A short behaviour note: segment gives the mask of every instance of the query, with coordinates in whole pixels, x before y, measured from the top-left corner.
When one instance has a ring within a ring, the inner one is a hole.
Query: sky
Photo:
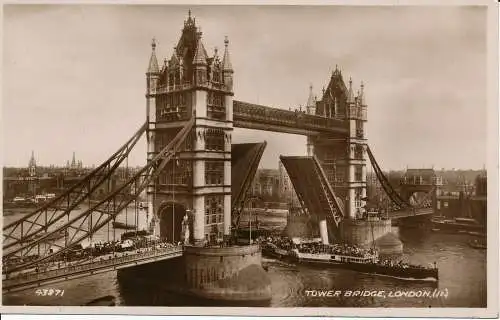
[[[3,161],[5,166],[27,166],[32,149],[40,165],[64,165],[74,152],[84,165],[98,164],[104,161],[126,141],[145,121],[145,74],[151,51],[151,38],[156,37],[158,60],[171,57],[189,8],[202,30],[204,46],[211,56],[215,47],[224,49],[224,36],[228,36],[234,75],[234,99],[288,109],[306,104],[310,83],[319,98],[322,87],[327,85],[332,71],[338,65],[347,81],[350,76],[356,88],[364,81],[368,115],[366,133],[369,145],[383,170],[421,167],[479,169],[486,163],[487,143],[487,56],[486,9],[479,7],[433,7],[263,6],[210,6],[54,5],[4,5],[2,113]],[[306,137],[241,129],[235,129],[233,143],[267,140],[267,148],[260,167],[277,168],[280,155],[306,155]],[[129,165],[145,164],[146,148],[144,139],[129,158]]]

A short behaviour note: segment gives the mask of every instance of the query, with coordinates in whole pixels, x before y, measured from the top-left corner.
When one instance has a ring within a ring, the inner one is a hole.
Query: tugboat
[[[291,249],[287,251],[271,243],[264,243],[262,247],[262,254],[269,257],[281,259],[300,264],[313,265],[334,268],[338,268],[351,270],[363,273],[393,277],[406,280],[439,281],[439,273],[436,263],[431,267],[424,267],[401,262],[397,263],[389,260],[380,260],[376,249],[361,249],[353,246],[333,244],[333,245],[317,243],[297,244],[291,244]]]

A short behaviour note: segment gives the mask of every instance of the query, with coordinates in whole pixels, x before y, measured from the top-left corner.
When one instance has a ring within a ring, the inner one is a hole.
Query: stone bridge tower
[[[208,240],[214,242],[219,241],[230,235],[231,217],[231,138],[233,127],[233,71],[230,59],[227,37],[224,42],[225,48],[221,58],[216,47],[210,56],[203,45],[201,29],[196,26],[195,20],[190,13],[184,25],[180,39],[174,49],[170,59],[165,59],[163,66],[159,67],[156,55],[156,44],[153,40],[152,52],[147,73],[147,84],[148,150],[149,160],[168,143],[191,118],[195,116],[195,124],[182,149],[177,151],[175,160],[168,164],[157,180],[148,187],[148,216],[154,226],[155,233],[168,240],[180,241],[182,218],[187,214],[189,218],[191,242],[200,246]]]
[[[327,89],[323,88],[322,99],[316,102],[315,115],[342,120],[348,131],[347,135],[336,135],[308,137],[308,155],[314,154],[318,158],[335,193],[344,205],[345,218],[353,220],[361,218],[365,210],[364,207],[366,195],[366,177],[367,167],[366,155],[367,141],[365,135],[365,124],[367,120],[367,107],[364,95],[364,86],[362,82],[359,89],[355,95],[351,80],[349,80],[348,88],[344,82],[341,71],[336,67],[332,74]]]

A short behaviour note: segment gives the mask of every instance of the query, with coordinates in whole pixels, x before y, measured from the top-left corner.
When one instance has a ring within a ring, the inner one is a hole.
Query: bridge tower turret
[[[155,154],[155,136],[156,114],[156,91],[160,75],[158,67],[158,63],[156,55],[156,40],[153,38],[151,45],[152,49],[148,67],[146,74],[146,110],[147,132],[146,134],[147,138],[147,160],[149,163]],[[146,223],[149,228],[151,220],[154,216],[154,181],[147,188],[147,212]]]
[[[348,185],[348,201],[347,211],[349,218],[354,219],[362,217],[365,210],[364,206],[366,195],[366,147],[365,130],[364,125],[367,120],[366,113],[366,106],[364,96],[364,84],[362,83],[358,95],[354,97],[352,85],[352,81],[350,78],[347,100],[348,105],[346,119],[349,128],[348,147],[348,177],[347,181]]]
[[[306,113],[308,114],[315,115],[316,113],[316,99],[313,93],[313,88],[312,83],[309,87],[309,96],[306,105]],[[313,156],[314,154],[314,142],[312,137],[308,135],[307,140],[307,156]]]

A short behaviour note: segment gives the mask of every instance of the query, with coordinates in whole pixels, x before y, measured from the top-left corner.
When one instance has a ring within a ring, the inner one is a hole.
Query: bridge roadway
[[[419,216],[433,214],[434,212],[433,208],[419,208],[417,209],[411,208],[407,209],[406,209],[390,212],[389,213],[389,218],[394,220],[397,219],[405,218],[415,216]]]
[[[124,252],[112,257],[112,255],[96,257],[95,260],[80,264],[73,265],[69,265],[59,268],[50,269],[40,272],[28,272],[10,276],[2,280],[2,289],[3,293],[13,292],[41,286],[46,284],[59,282],[116,270],[163,260],[171,259],[177,257],[182,256],[183,252],[182,246],[176,246],[164,248],[145,248],[131,252]]]

